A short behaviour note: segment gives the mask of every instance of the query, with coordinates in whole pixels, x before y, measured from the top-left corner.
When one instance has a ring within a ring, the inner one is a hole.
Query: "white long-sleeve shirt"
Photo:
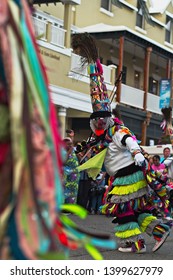
[[[112,138],[112,142],[109,144],[104,162],[105,167],[107,172],[110,176],[114,176],[117,172],[117,171],[134,163],[134,159],[132,155],[136,150],[141,150],[137,142],[134,138],[130,136],[131,137],[126,138],[125,143],[127,145],[123,145],[121,141],[126,134],[127,136],[127,133],[123,132],[124,131],[120,129],[119,131],[116,131]]]

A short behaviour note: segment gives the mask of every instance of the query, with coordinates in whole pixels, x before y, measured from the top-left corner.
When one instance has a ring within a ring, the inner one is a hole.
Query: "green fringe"
[[[113,186],[118,185],[124,185],[133,184],[144,179],[144,176],[142,171],[137,171],[139,172],[135,172],[135,173],[124,177],[116,178],[113,183]]]
[[[134,222],[131,222],[121,225],[116,226],[115,229],[116,233],[118,230],[120,232],[134,229],[138,228],[139,230],[139,226],[138,223]]]

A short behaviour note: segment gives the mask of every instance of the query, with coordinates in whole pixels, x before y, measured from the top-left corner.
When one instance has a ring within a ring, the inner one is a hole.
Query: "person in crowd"
[[[164,163],[166,167],[168,172],[168,176],[169,180],[167,184],[167,190],[169,197],[169,209],[170,213],[172,213],[173,205],[173,170],[172,157],[171,152],[172,154],[172,150],[171,146],[173,145],[173,135],[172,116],[172,108],[170,105],[169,107],[165,107],[161,109],[162,114],[163,118],[161,123],[160,126],[162,130],[163,133],[159,143],[160,144],[166,145],[163,150],[163,156],[161,159],[161,163]]]
[[[171,213],[169,209],[169,199],[168,190],[169,186],[168,185],[169,181],[167,169],[165,165],[166,164],[160,163],[160,156],[156,153],[153,157],[153,164],[149,164],[148,166],[147,178],[149,189],[148,195],[150,203],[154,205],[153,213],[158,217],[161,217],[166,219],[169,220],[171,219]],[[144,153],[144,155],[148,162],[149,163],[149,156]]]
[[[150,167],[153,163],[153,156],[148,153],[142,148],[141,149],[141,150],[143,154],[143,155],[147,160],[150,165]]]
[[[80,175],[78,191],[77,198],[77,204],[78,204],[88,210],[89,200],[89,193],[91,186],[91,178],[89,178],[88,173],[84,170],[82,171],[80,171]],[[76,154],[79,161],[79,164],[81,164],[87,161],[91,156],[91,154],[89,150],[87,154],[85,154],[85,148],[86,142],[84,139],[82,142],[77,144],[76,147]]]
[[[83,168],[90,168],[98,174],[98,163],[101,169],[103,164],[108,174],[113,177],[113,182],[107,196],[107,201],[101,208],[101,213],[114,216],[115,230],[115,236],[119,239],[121,244],[118,249],[121,252],[129,252],[142,253],[146,251],[146,246],[143,232],[145,232],[153,237],[156,242],[152,250],[154,252],[160,248],[170,234],[170,226],[156,218],[150,211],[151,207],[148,203],[148,183],[146,179],[147,163],[142,153],[141,149],[135,136],[124,124],[119,115],[117,109],[111,110],[111,105],[104,80],[103,73],[103,69],[99,59],[98,49],[92,36],[87,33],[77,34],[73,34],[72,41],[72,50],[82,56],[82,64],[88,63],[88,73],[90,76],[90,92],[93,112],[90,116],[90,126],[93,133],[94,143],[88,143],[97,154],[88,160],[88,164],[84,163]]]
[[[64,163],[64,175],[63,180],[64,184],[64,188],[65,204],[75,204],[77,201],[78,186],[80,174],[77,168],[79,166],[79,162],[75,152],[72,139],[69,137],[67,137],[63,139],[64,145],[66,152],[66,157]]]
[[[93,214],[97,214],[101,213],[99,211],[100,207],[102,204],[102,202],[105,190],[106,190],[105,185],[105,178],[106,172],[102,172],[102,170],[97,176],[95,181],[94,181],[95,183],[92,189],[92,191],[90,191],[90,204],[89,202],[90,208],[90,212],[93,216]]]
[[[74,143],[74,137],[75,135],[74,130],[70,129],[66,129],[67,138],[68,137],[70,137],[71,138],[73,143]]]
[[[108,178],[107,174],[109,173],[106,173],[105,180],[105,191],[103,196],[102,205],[106,204],[107,200],[107,196],[111,188],[114,178],[113,176],[109,176]],[[100,212],[100,209],[99,210]]]
[[[161,163],[160,160],[160,156],[156,154],[156,155],[153,156],[153,164],[151,166],[154,171],[160,170],[164,170],[166,168],[164,163]]]
[[[169,195],[169,209],[170,213],[173,213],[173,157],[172,156],[168,157],[167,159],[165,159],[164,163],[167,168],[169,181],[168,184],[168,190],[167,188]]]
[[[150,165],[150,167],[153,163],[153,156],[151,155],[148,156],[148,161]]]
[[[169,203],[169,180],[168,176],[167,169],[156,170],[154,171],[151,167],[150,173],[147,174],[148,180],[149,191],[148,194],[150,202],[155,206],[153,210],[154,215],[158,216],[156,217],[161,217],[167,220],[172,220],[170,208]]]
[[[165,147],[163,150],[163,156],[160,161],[162,163],[164,163],[165,160],[171,156],[171,151],[169,147]]]

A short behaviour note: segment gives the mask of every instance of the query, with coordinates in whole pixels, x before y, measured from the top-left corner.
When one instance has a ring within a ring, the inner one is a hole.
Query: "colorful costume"
[[[144,232],[154,236],[156,243],[152,251],[158,250],[169,234],[169,226],[163,223],[150,213],[154,207],[148,203],[148,185],[145,172],[147,168],[147,164],[136,139],[132,132],[124,125],[120,118],[117,117],[117,113],[114,109],[115,118],[111,117],[111,107],[106,87],[103,76],[103,70],[99,60],[96,46],[92,37],[88,34],[73,34],[72,49],[82,56],[83,62],[89,62],[88,71],[90,78],[90,90],[93,112],[90,117],[90,125],[93,132],[92,137],[95,137],[95,141],[88,143],[88,147],[92,147],[93,153],[93,157],[80,167],[80,170],[87,169],[90,176],[96,177],[98,173],[98,164],[100,167],[104,163],[106,171],[113,179],[111,190],[108,193],[106,204],[101,209],[101,213],[115,217],[113,222],[117,224],[115,227],[115,235],[120,239],[123,244],[118,251],[127,252],[145,252],[146,248],[144,238],[142,234]]]
[[[79,165],[79,163],[76,155],[74,149],[73,149],[72,153],[69,154],[67,159],[64,164],[64,175],[63,179],[65,203],[69,203],[73,204],[76,203],[77,199],[78,188],[80,175],[78,170],[77,168]]]
[[[154,170],[154,165],[151,166],[150,170],[148,170],[147,175],[147,181],[149,185],[153,191],[151,198],[155,203],[157,208],[160,210],[162,216],[167,219],[172,220],[171,214],[170,203],[170,199],[171,197],[170,192],[172,183],[171,183],[170,179],[171,167],[170,162],[166,164],[165,165],[165,160],[162,160],[163,163],[160,164],[159,168],[163,168],[163,170]],[[168,108],[162,108],[161,111],[163,115],[163,119],[161,124],[160,126],[163,132],[162,136],[159,142],[161,144],[172,144],[173,142],[173,130],[171,118],[172,118],[172,108],[170,107]],[[164,150],[166,149],[170,150],[170,148],[165,146]],[[160,159],[160,157],[156,155],[156,158]]]
[[[146,173],[146,176],[147,182],[151,189],[149,197],[151,198],[149,200],[155,205],[154,213],[155,213],[157,217],[158,215],[163,218],[168,220],[172,220],[170,211],[169,210],[169,196],[168,192],[169,186],[169,181],[168,172],[166,168],[162,170],[153,170],[148,164],[148,169]],[[159,212],[155,211],[156,208],[158,211]]]
[[[161,110],[163,117],[163,118],[162,122],[160,126],[163,132],[163,134],[159,142],[159,144],[173,144],[173,134],[172,117],[172,108],[170,107],[162,108]]]
[[[163,117],[163,118],[162,122],[160,126],[163,132],[163,134],[159,142],[161,143],[159,144],[169,144],[173,145],[173,135],[172,116],[172,108],[170,107],[166,108],[162,108],[161,110]],[[163,158],[163,162],[167,168],[168,175],[167,190],[168,195],[169,199],[169,211],[172,212],[173,212],[173,157],[170,155],[167,159]],[[164,150],[169,149],[170,151],[170,147],[167,147],[165,146]]]
[[[0,259],[16,259],[20,260],[33,259],[66,259],[69,255],[69,250],[74,250],[83,247],[90,253],[93,258],[102,259],[101,255],[95,247],[115,248],[116,243],[109,239],[109,235],[91,234],[81,229],[72,221],[61,213],[63,209],[78,214],[80,218],[85,218],[87,214],[86,210],[76,205],[64,205],[64,196],[62,184],[63,169],[61,156],[63,147],[58,128],[55,109],[50,97],[47,77],[36,42],[29,9],[26,0],[0,0],[0,115],[1,119],[0,136]]]

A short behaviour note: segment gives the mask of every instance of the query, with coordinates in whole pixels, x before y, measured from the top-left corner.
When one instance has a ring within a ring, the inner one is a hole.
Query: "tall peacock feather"
[[[111,115],[111,109],[109,97],[107,91],[106,85],[104,81],[103,72],[103,68],[100,62],[98,51],[95,40],[94,39],[90,34],[86,33],[82,33],[78,34],[77,33],[72,35],[72,45],[73,51],[77,54],[81,56],[81,61],[82,66],[86,64],[88,64],[88,73],[90,76],[90,93],[93,112],[90,117],[92,119],[99,117],[110,117]]]
[[[115,248],[115,243],[109,239],[109,235],[92,234],[85,232],[67,217],[62,214],[62,209],[69,210],[77,214],[82,218],[86,218],[86,210],[81,208],[77,205],[63,205],[64,199],[62,183],[62,163],[61,156],[63,148],[54,106],[51,101],[47,75],[37,46],[29,8],[26,0],[1,0],[0,7],[0,121],[0,259],[61,259],[68,258],[69,252],[82,246],[96,259],[103,259],[95,247],[102,247]]]
[[[172,117],[172,108],[170,107],[162,108],[161,110],[163,117],[163,118],[162,122],[160,126],[163,132],[163,134],[160,140],[160,144],[173,144],[173,134]]]
[[[77,54],[81,56],[82,65],[86,64],[95,63],[98,59],[99,56],[97,46],[96,48],[96,43],[94,39],[90,34],[86,33],[76,33],[72,35],[72,45],[73,51]]]

